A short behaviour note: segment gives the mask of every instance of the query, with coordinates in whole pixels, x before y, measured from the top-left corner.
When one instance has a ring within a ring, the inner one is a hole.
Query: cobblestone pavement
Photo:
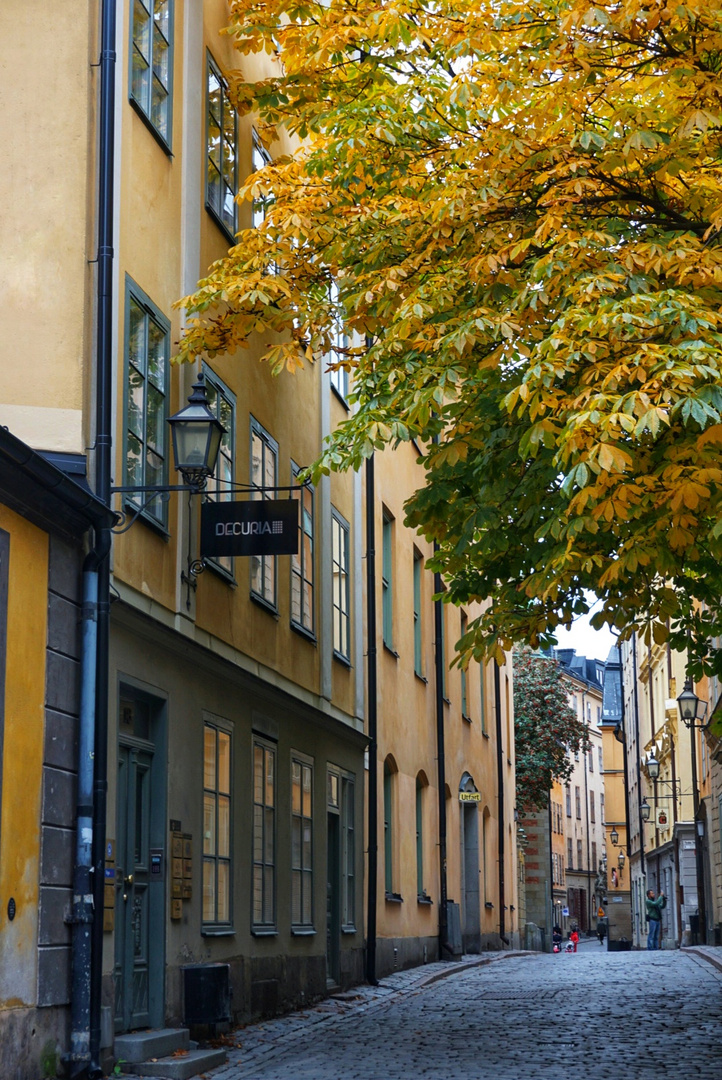
[[[685,1080],[722,1078],[722,950],[704,949],[678,951],[611,953],[589,942],[576,955],[492,954],[491,958],[468,957],[458,964],[433,964],[384,979],[379,987],[363,987],[291,1016],[234,1031],[227,1064],[206,1074],[209,1080],[447,1080],[576,1080],[591,1075],[596,1080]]]

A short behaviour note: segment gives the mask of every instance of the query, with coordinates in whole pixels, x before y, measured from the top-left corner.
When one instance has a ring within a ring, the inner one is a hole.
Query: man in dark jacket
[[[646,896],[646,915],[648,922],[648,931],[647,950],[656,950],[660,948],[660,940],[661,912],[666,905],[666,896],[661,892],[656,900],[654,890],[649,889]]]

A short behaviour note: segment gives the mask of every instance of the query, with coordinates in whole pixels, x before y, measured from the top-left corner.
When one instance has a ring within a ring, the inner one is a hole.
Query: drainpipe
[[[81,684],[78,747],[78,768],[76,818],[76,855],[73,876],[71,994],[71,1022],[70,1051],[67,1061],[72,1078],[83,1074],[90,1062],[91,952],[91,930],[93,918],[92,874],[93,798],[97,632],[98,568],[99,561],[97,550],[86,555],[83,568],[81,631]]]
[[[629,774],[628,745],[626,727],[626,712],[624,694],[623,673],[621,669],[621,653],[620,656],[620,675],[621,725],[623,737],[622,745],[623,753],[624,779],[624,797],[627,869],[629,884],[630,926],[634,926],[633,895],[631,885],[631,840],[629,794]]]
[[[504,757],[502,741],[501,699],[500,668],[498,662],[494,660],[494,683],[497,750],[498,815],[499,902],[500,913],[499,932],[501,940],[506,945],[510,944],[505,932],[505,878],[504,874],[505,856],[505,824],[504,801]]]
[[[114,148],[116,0],[102,0],[100,75],[98,173],[98,247],[96,387],[95,480],[97,497],[109,507],[111,499],[112,389],[113,364],[112,339]],[[103,1075],[100,1060],[105,850],[107,803],[109,628],[110,570],[108,558],[111,540],[110,529],[101,531],[97,548],[98,560],[97,663],[95,708],[95,754],[92,855],[94,875],[90,987],[91,991],[90,1062],[89,1077],[95,1080]]]
[[[588,776],[589,762],[588,756],[589,750],[586,746],[583,752],[584,770],[586,843],[587,879],[587,909],[586,914],[587,932],[590,932],[592,927],[591,883],[590,852],[590,830]],[[582,708],[585,728],[587,733],[587,742],[591,745],[588,734],[589,730],[586,715],[586,690],[582,690]]]
[[[438,799],[440,873],[439,926],[439,959],[451,958],[448,937],[447,843],[445,755],[444,692],[444,678],[445,658],[443,654],[443,600],[437,599],[434,603],[435,660],[435,693],[437,748],[437,777]],[[440,596],[443,589],[441,574],[437,572],[434,575],[434,593]],[[434,553],[438,553],[438,544],[434,542]]]
[[[376,974],[376,945],[378,869],[378,772],[377,749],[377,641],[376,616],[375,529],[375,510],[374,459],[372,455],[366,462],[366,548],[367,600],[367,651],[369,764],[368,779],[368,869],[367,904],[366,980],[372,986],[378,985]]]
[[[633,691],[633,699],[635,734],[637,787],[638,793],[641,801],[642,783],[640,743],[639,712],[637,682],[636,639],[636,632],[632,634]],[[645,863],[645,844],[644,823],[639,816],[640,836],[640,867],[643,883],[646,876]]]

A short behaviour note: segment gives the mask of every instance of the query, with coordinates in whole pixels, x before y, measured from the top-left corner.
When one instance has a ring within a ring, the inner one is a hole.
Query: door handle
[[[124,879],[124,883],[127,885],[132,885],[134,879],[132,874],[129,875],[127,875]]]

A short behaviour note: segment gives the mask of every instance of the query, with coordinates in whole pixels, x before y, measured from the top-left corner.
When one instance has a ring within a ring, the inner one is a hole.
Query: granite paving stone
[[[204,1075],[210,1080],[426,1080],[575,1080],[591,1074],[598,1080],[658,1080],[661,1074],[668,1080],[722,1077],[722,950],[704,949],[614,953],[588,947],[575,954],[504,953],[464,958],[458,963],[432,964],[383,979],[378,987],[365,986],[280,1019],[234,1031],[226,1064]]]

